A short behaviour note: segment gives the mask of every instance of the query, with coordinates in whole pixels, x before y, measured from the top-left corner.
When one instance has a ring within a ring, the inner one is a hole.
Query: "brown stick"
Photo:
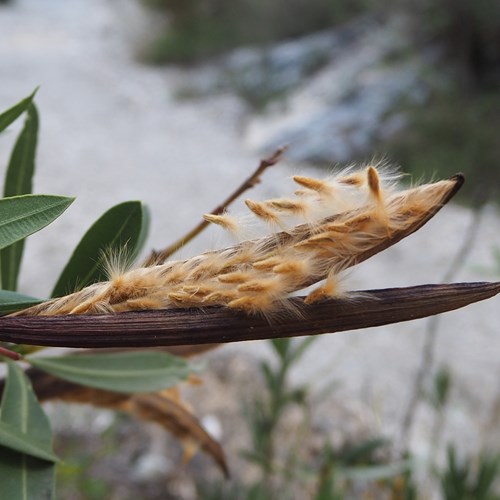
[[[65,347],[140,347],[186,345],[233,342],[331,333],[389,324],[421,318],[460,308],[472,303],[490,298],[500,293],[500,281],[443,285],[427,285],[360,292],[354,292],[354,298],[338,299],[305,306],[302,298],[292,299],[301,311],[301,316],[291,316],[271,322],[260,316],[252,317],[223,308],[208,308],[204,310],[188,310],[180,309],[131,312],[107,315],[19,316],[0,318],[0,340],[15,343]]]
[[[246,191],[250,189],[260,182],[260,178],[264,171],[271,166],[275,165],[281,158],[286,149],[286,145],[275,151],[271,156],[265,159],[261,160],[259,165],[252,175],[243,182],[230,196],[209,213],[213,215],[218,215],[223,213],[229,205],[242,195]],[[161,251],[157,251],[153,250],[150,255],[141,266],[146,267],[162,263],[166,260],[173,254],[198,235],[211,223],[203,219],[190,231],[183,236],[178,240]]]

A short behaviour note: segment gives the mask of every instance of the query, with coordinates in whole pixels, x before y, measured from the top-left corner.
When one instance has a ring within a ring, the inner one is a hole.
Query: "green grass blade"
[[[42,370],[69,381],[83,385],[118,392],[130,393],[139,392],[152,392],[161,390],[174,385],[187,378],[189,374],[198,369],[184,360],[166,353],[154,352],[129,352],[112,354],[92,355],[72,355],[56,357],[40,357],[27,359],[31,364]]]
[[[42,302],[42,300],[22,294],[16,292],[4,290],[0,290],[0,316],[24,309],[36,304]]]
[[[123,256],[124,248],[126,253],[125,257],[131,260],[136,256],[140,245],[144,242],[147,219],[143,205],[138,201],[130,201],[114,206],[101,216],[90,228],[77,246],[61,274],[52,292],[52,297],[58,297],[78,290],[92,283],[108,279],[105,273],[104,265],[107,254]]]
[[[37,87],[34,92],[29,96],[19,102],[15,105],[4,112],[0,114],[0,133],[8,127],[12,123],[23,113],[27,110],[31,103],[38,89]]]
[[[4,187],[4,197],[8,197],[29,194],[32,192],[32,179],[35,167],[35,159],[38,130],[38,113],[34,104],[32,102],[27,109],[27,117],[22,131],[19,136],[12,153],[6,175]],[[2,289],[7,290],[15,291],[17,288],[17,283],[24,246],[24,239],[11,245],[0,251]]]
[[[52,451],[52,435],[49,422],[34,394],[30,383],[23,371],[12,361],[7,360],[8,366],[8,375],[0,410],[0,421],[5,434],[5,430],[14,428],[36,447],[44,450],[47,454],[47,460],[38,458],[25,453],[21,453],[0,445],[0,498],[27,500],[34,498],[52,499],[54,495],[54,486],[55,468],[54,463],[49,460],[57,460]]]
[[[48,195],[26,195],[0,199],[0,250],[38,231],[49,224],[63,213],[69,205],[73,202],[74,198]]]

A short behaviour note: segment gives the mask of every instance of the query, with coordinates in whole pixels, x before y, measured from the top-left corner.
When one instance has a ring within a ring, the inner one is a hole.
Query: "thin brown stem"
[[[300,314],[269,321],[264,317],[247,315],[224,308],[153,310],[99,315],[25,316],[4,317],[0,319],[0,340],[14,343],[66,347],[140,347],[186,345],[233,342],[323,334],[378,326],[421,318],[460,308],[472,303],[492,297],[500,293],[500,282],[493,283],[483,282],[445,285],[424,285],[414,287],[355,292],[353,296],[305,306],[302,298],[292,299]]]
[[[286,149],[285,145],[274,152],[270,157],[261,160],[259,165],[252,175],[245,180],[230,196],[210,212],[213,215],[219,215],[223,213],[231,203],[232,203],[246,191],[250,189],[260,182],[262,175],[266,169],[274,165],[280,161]],[[185,245],[201,233],[211,223],[203,219],[191,230],[179,239],[161,251],[157,251],[153,250],[142,266],[147,267],[165,262],[168,258]]]
[[[4,347],[0,346],[0,356],[4,356],[12,360],[17,361],[21,360],[22,359],[22,355],[18,353]]]

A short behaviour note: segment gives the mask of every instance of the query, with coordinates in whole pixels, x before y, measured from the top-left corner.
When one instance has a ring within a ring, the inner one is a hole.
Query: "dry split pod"
[[[282,198],[257,202],[247,200],[247,205],[254,214],[278,230],[263,238],[244,241],[232,247],[209,252],[183,261],[162,262],[125,271],[113,270],[109,281],[92,285],[76,293],[38,305],[0,321],[0,339],[9,342],[72,347],[120,347],[198,344],[326,333],[375,326],[423,317],[458,308],[495,295],[500,291],[500,285],[495,283],[466,283],[451,285],[428,285],[406,288],[339,293],[336,286],[336,276],[343,270],[369,258],[416,231],[435,215],[459,190],[465,179],[459,174],[450,179],[398,190],[394,174],[380,174],[373,166],[360,170],[347,170],[325,180],[297,176],[295,180],[302,187],[293,198]],[[209,221],[234,231],[232,215],[206,215]],[[293,296],[296,291],[322,280],[320,285],[305,298]],[[306,220],[291,227],[285,227],[289,216]]]

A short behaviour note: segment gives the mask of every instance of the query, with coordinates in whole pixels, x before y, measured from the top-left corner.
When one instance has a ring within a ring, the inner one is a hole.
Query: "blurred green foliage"
[[[439,476],[441,487],[442,498],[445,500],[500,500],[500,496],[495,485],[497,483],[500,472],[500,455],[493,455],[481,454],[478,458],[474,460],[470,458],[458,459],[456,450],[454,446],[450,446],[447,451],[447,462],[446,467]]]
[[[410,125],[388,143],[379,144],[377,149],[416,178],[445,177],[461,171],[468,177],[462,199],[470,204],[478,205],[494,197],[499,199],[500,173],[497,164],[500,153],[500,143],[497,138],[500,127],[500,3],[496,0],[424,0],[420,2],[387,0],[361,0],[332,2],[328,0],[259,1],[243,0],[143,0],[143,2],[164,11],[170,21],[169,26],[149,50],[145,58],[154,63],[174,62],[189,63],[247,44],[264,46],[278,40],[295,37],[336,26],[358,15],[375,12],[383,19],[402,12],[409,20],[411,28],[407,32],[412,55],[427,47],[440,47],[443,57],[438,67],[432,68],[429,80],[430,98],[424,105],[402,109],[410,119]],[[241,88],[235,82],[234,90],[259,110],[264,106]],[[267,82],[261,82],[261,92]],[[264,102],[274,97],[271,93]]]
[[[430,100],[425,105],[410,111],[411,124],[403,134],[393,140],[389,147],[390,157],[400,163],[417,178],[429,176],[439,171],[439,176],[449,176],[460,171],[466,174],[467,182],[463,191],[469,203],[477,206],[489,200],[498,201],[500,189],[500,172],[498,165],[500,150],[498,135],[500,128],[500,3],[496,0],[425,0],[419,3],[408,0],[403,9],[412,14],[414,30],[412,35],[415,49],[431,44],[442,49],[444,57],[441,64],[433,71],[443,73],[450,84],[445,88],[435,88]]]
[[[410,491],[411,487],[409,477],[412,461],[408,459],[390,461],[388,451],[391,443],[384,438],[368,436],[346,441],[340,446],[334,446],[326,434],[321,434],[322,448],[315,450],[311,443],[316,432],[312,421],[311,394],[310,387],[305,385],[293,386],[289,381],[290,373],[317,337],[309,337],[301,340],[287,339],[276,339],[269,342],[274,354],[274,360],[260,362],[260,375],[264,382],[261,391],[244,405],[251,446],[240,453],[248,463],[256,469],[255,480],[248,484],[238,477],[229,482],[200,483],[198,490],[199,497],[205,500],[254,500],[279,498],[283,500],[292,500],[298,498],[310,498],[314,500],[341,500],[345,498],[359,498],[357,494],[367,495]],[[298,424],[291,431],[288,412],[293,408],[299,409],[302,416]]]
[[[491,199],[499,199],[500,189],[500,170],[497,165],[500,154],[500,144],[497,133],[500,129],[500,92],[480,92],[471,94],[453,90],[449,92],[440,92],[433,96],[430,101],[423,106],[409,110],[410,126],[384,146],[390,158],[400,164],[417,179],[421,178],[430,179],[437,171],[440,177],[448,177],[458,172],[463,172],[466,176],[462,199],[466,199],[472,204],[477,206]]]
[[[459,84],[477,88],[496,87],[500,84],[500,3],[496,0],[425,0],[418,2],[407,0],[404,4],[404,9],[410,12],[414,21],[414,37],[426,43],[431,42],[445,48],[447,59],[459,69],[460,79]]]
[[[148,5],[164,10],[169,17],[170,23],[167,30],[150,48],[145,55],[145,59],[154,63],[176,62],[191,63],[243,45],[263,45],[283,39],[296,37],[319,30],[327,29],[346,21],[356,15],[366,11],[373,2],[369,0],[345,0],[333,2],[329,0],[292,0],[287,2],[278,0],[142,0]]]

